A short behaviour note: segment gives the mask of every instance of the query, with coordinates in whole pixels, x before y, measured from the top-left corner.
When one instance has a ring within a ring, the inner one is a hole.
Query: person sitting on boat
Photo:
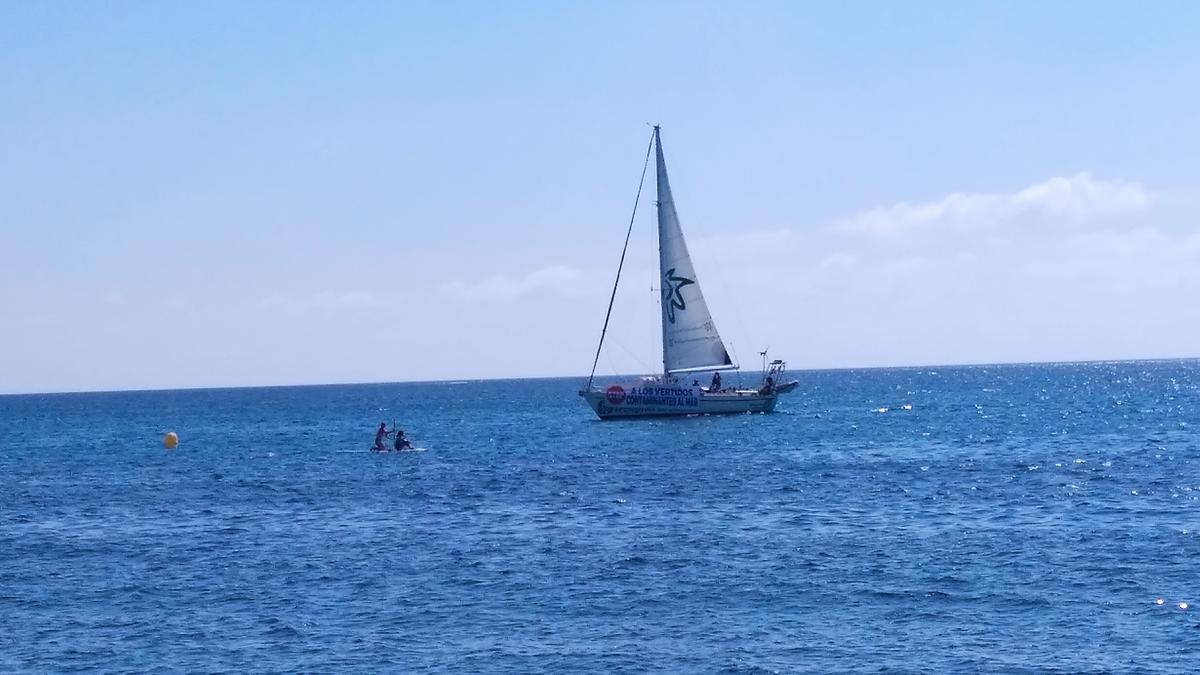
[[[384,442],[387,437],[391,435],[391,432],[387,431],[385,422],[381,422],[375,436],[374,450],[381,452],[386,452],[387,450]]]
[[[774,381],[772,376],[767,376],[763,386],[758,393],[765,395],[770,394],[774,391],[775,386]]]
[[[401,451],[407,449],[412,449],[413,447],[409,439],[405,437],[403,430],[397,430],[394,445],[394,449],[397,451]]]
[[[716,392],[720,390],[721,386],[721,377],[719,372],[714,372],[712,380],[709,389],[710,392]]]

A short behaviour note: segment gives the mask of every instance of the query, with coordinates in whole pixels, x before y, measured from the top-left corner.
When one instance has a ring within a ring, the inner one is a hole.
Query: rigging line
[[[652,135],[647,151],[631,216],[612,292],[592,369],[587,386],[587,391],[591,389],[600,354],[611,315],[620,278],[640,197],[642,190],[650,156],[654,141],[654,136]]]
[[[646,368],[644,372],[649,373],[654,371],[648,364],[626,345],[621,342],[617,337],[609,338],[610,343],[614,343],[636,362],[640,368]],[[618,375],[610,353],[609,358],[610,366],[613,370],[614,375]]]

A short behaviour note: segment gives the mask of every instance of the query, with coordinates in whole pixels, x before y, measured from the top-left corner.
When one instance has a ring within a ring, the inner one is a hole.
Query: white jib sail
[[[665,372],[726,368],[732,366],[732,361],[718,333],[703,297],[678,219],[667,176],[659,130],[655,126],[660,268],[662,299],[663,358]]]

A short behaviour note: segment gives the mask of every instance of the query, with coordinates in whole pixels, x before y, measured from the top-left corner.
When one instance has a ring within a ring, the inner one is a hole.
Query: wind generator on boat
[[[756,389],[722,388],[718,383],[704,388],[695,380],[688,384],[678,376],[705,372],[737,369],[718,333],[701,291],[679,222],[668,181],[659,126],[654,126],[623,250],[591,374],[586,387],[579,392],[601,419],[628,417],[772,412],[780,394],[796,388],[796,381],[783,383],[787,365],[781,360],[768,361],[763,351],[762,381]],[[638,378],[600,388],[594,387],[595,373],[616,294],[651,150],[655,150],[661,299],[663,375]]]

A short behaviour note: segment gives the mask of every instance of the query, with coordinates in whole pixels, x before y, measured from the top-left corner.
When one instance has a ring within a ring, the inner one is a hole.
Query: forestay
[[[702,294],[678,219],[669,184],[663,154],[659,128],[655,127],[660,267],[664,369],[667,373],[694,370],[720,369],[732,367],[732,361],[719,335]]]

